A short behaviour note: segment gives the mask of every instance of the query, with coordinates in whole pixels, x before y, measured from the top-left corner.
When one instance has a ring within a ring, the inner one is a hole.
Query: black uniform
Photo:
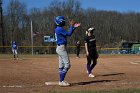
[[[79,57],[81,44],[80,45],[80,41],[79,43],[77,42],[76,42],[76,56]]]
[[[85,43],[87,43],[88,50],[89,54],[87,57],[87,67],[89,74],[90,74],[92,70],[95,66],[97,64],[98,52],[97,54],[96,44],[96,40],[94,35],[90,36],[87,36],[85,39]],[[91,62],[91,61],[93,61],[92,65]]]

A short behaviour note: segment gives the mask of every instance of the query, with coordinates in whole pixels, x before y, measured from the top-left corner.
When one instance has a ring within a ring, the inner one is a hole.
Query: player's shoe
[[[93,74],[89,74],[89,77],[94,78],[95,76]]]
[[[70,86],[70,84],[66,81],[64,81],[60,82],[59,80],[59,86]]]

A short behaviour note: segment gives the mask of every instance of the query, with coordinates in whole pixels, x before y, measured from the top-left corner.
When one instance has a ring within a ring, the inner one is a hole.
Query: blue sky
[[[131,11],[135,12],[139,12],[140,14],[140,7],[139,3],[140,5],[140,0],[79,0],[81,3],[82,8],[90,8],[90,7],[94,8],[98,10],[105,10],[109,11],[111,10],[121,12],[133,12]],[[19,0],[20,2],[24,2],[27,6],[28,9],[30,9],[34,7],[41,8],[47,7],[53,0]],[[4,5],[5,7],[10,0],[3,0]],[[59,0],[62,1],[64,0]]]

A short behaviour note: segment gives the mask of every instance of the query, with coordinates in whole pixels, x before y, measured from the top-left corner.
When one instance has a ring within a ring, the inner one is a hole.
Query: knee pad
[[[67,64],[64,68],[69,70],[71,66],[70,64]]]
[[[63,72],[66,72],[70,69],[71,65],[70,64],[66,66],[65,66],[63,70]]]

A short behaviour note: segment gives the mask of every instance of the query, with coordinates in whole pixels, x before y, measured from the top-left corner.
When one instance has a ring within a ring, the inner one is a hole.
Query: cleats
[[[88,77],[92,78],[96,77],[92,74],[88,74],[90,75]]]
[[[64,81],[60,82],[59,80],[59,86],[70,86],[70,84],[66,81]]]

